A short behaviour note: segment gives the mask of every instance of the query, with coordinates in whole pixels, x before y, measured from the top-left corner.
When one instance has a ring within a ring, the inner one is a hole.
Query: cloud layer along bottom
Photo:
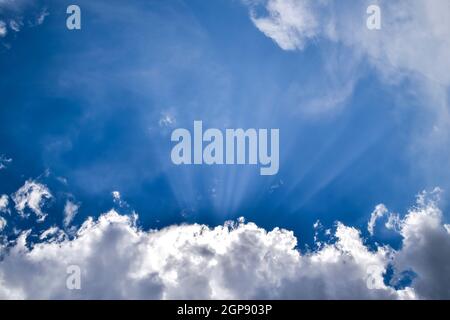
[[[104,299],[108,298],[141,299],[340,299],[421,299],[450,298],[450,228],[442,222],[442,213],[433,200],[427,202],[423,196],[402,220],[396,216],[395,229],[402,237],[401,247],[397,251],[388,246],[366,244],[361,231],[338,222],[329,240],[322,242],[317,240],[315,249],[301,252],[297,248],[297,240],[292,232],[277,228],[269,232],[252,223],[241,220],[213,228],[197,224],[172,226],[159,230],[145,231],[138,227],[136,215],[122,215],[113,210],[100,216],[97,220],[89,219],[70,237],[57,227],[41,236],[38,243],[30,244],[28,239],[30,232],[25,230],[12,244],[4,244],[0,252],[0,298],[39,299]],[[67,286],[68,268],[74,265],[81,269],[81,290],[69,290]],[[414,275],[406,286],[398,284],[405,273]],[[393,217],[389,217],[387,227],[392,226]]]

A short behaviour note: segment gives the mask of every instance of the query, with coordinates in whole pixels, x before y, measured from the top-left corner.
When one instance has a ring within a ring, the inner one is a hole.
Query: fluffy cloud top
[[[450,299],[450,231],[446,226],[442,224],[442,213],[436,206],[435,202],[429,202],[424,206],[420,206],[411,210],[402,223],[401,234],[403,237],[403,249],[396,254],[395,264],[398,269],[410,269],[419,275],[414,282],[414,286],[417,293],[420,297],[425,297],[431,299]]]
[[[36,182],[32,180],[28,180],[17,192],[12,195],[12,198],[15,204],[15,208],[20,215],[25,216],[27,215],[26,210],[27,208],[37,216],[39,222],[45,220],[47,214],[43,212],[41,208],[44,205],[45,201],[52,198],[52,195],[46,186],[42,184]]]
[[[368,247],[357,229],[338,223],[334,235],[335,240],[321,245],[316,250],[302,253],[297,248],[297,240],[292,232],[277,228],[269,232],[252,223],[245,223],[244,219],[213,228],[202,225],[177,225],[158,230],[144,231],[137,226],[137,216],[124,216],[113,210],[100,216],[98,220],[88,219],[71,239],[55,226],[40,236],[41,242],[30,245],[27,240],[31,231],[23,232],[12,247],[2,248],[0,266],[0,298],[42,298],[57,299],[80,298],[195,299],[199,298],[226,299],[300,299],[405,299],[450,298],[449,256],[450,248],[450,234],[442,221],[442,213],[434,201],[419,203],[400,222],[400,233],[404,239],[401,249],[395,250],[387,246]],[[409,287],[397,289],[383,277],[389,267],[393,267],[398,278],[404,271],[413,271],[417,276]],[[70,266],[77,266],[81,272],[81,290],[70,290],[66,287],[68,276],[67,271]]]

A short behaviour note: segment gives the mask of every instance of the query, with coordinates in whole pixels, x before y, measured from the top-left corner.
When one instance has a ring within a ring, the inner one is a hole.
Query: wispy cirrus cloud
[[[446,58],[450,50],[450,23],[444,14],[450,10],[450,3],[445,0],[438,0],[431,2],[422,0],[404,1],[377,1],[382,11],[382,29],[378,31],[369,30],[366,26],[366,9],[374,1],[363,1],[351,4],[342,4],[338,1],[332,0],[319,1],[303,0],[296,1],[288,0],[263,0],[259,1],[248,1],[250,16],[256,27],[279,45],[284,50],[302,50],[313,38],[320,38],[343,43],[365,53],[371,58],[370,62],[386,72],[392,68],[419,73],[427,77],[431,80],[447,86],[450,82],[450,77],[443,67],[450,64]]]
[[[414,113],[423,115],[411,121],[411,130],[408,135],[410,142],[406,153],[426,179],[440,179],[438,184],[447,189],[450,171],[445,169],[450,157],[450,73],[450,27],[450,23],[445,14],[450,11],[450,2],[446,0],[428,1],[424,0],[376,1],[363,1],[345,2],[333,0],[316,1],[310,0],[291,1],[271,0],[259,0],[243,2],[248,5],[250,18],[257,28],[284,50],[304,52],[308,47],[314,47],[319,51],[323,49],[325,60],[330,67],[326,69],[326,75],[317,79],[313,78],[306,83],[293,83],[287,90],[287,98],[291,104],[303,113],[324,116],[351,104],[357,86],[369,71],[362,66],[368,66],[371,73],[374,71],[378,81],[392,92],[392,99],[401,102],[397,112],[398,121],[406,121],[401,117],[415,107]],[[381,30],[369,30],[366,25],[368,16],[367,11],[368,5],[378,4],[381,10]]]
[[[388,213],[388,211],[386,207],[382,204],[379,204],[381,205],[376,206],[375,210],[372,212],[368,225],[368,232],[372,235],[374,234],[374,230],[376,225],[377,220],[381,219],[384,215]]]
[[[6,219],[2,217],[0,217],[0,232],[3,231],[4,228],[6,227],[7,223]]]
[[[50,199],[53,197],[49,190],[46,186],[42,184],[32,180],[28,180],[19,190],[12,195],[12,199],[15,204],[15,208],[21,216],[27,216],[27,209],[34,213],[38,219],[38,223],[44,221],[47,215],[47,214],[42,211],[42,207],[45,203],[45,201]]]
[[[0,38],[5,38],[8,34],[20,32],[25,27],[33,27],[41,25],[45,22],[46,17],[50,14],[47,8],[34,1],[26,0],[0,0]]]
[[[0,21],[0,38],[5,37],[7,34],[7,27],[5,22],[4,21]]]
[[[65,227],[68,227],[71,223],[77,214],[79,209],[80,205],[70,200],[67,200],[64,209],[64,219],[63,223]]]
[[[249,7],[250,17],[257,28],[285,50],[302,50],[316,39],[326,40],[352,48],[354,57],[348,59],[358,58],[362,54],[367,57],[367,61],[378,69],[386,81],[395,82],[407,76],[416,80],[424,87],[450,87],[450,77],[447,71],[450,67],[450,62],[447,58],[450,54],[450,24],[444,13],[449,12],[450,4],[447,0],[426,1],[422,0],[404,1],[377,1],[382,11],[382,29],[378,31],[369,30],[366,26],[366,9],[374,1],[364,1],[344,4],[339,1],[330,0],[320,1],[302,0],[298,1],[284,0],[263,0],[259,1],[245,1]]]
[[[248,2],[250,6],[250,15],[253,22],[258,29],[266,35],[271,38],[284,50],[290,50],[303,49],[308,41],[314,38],[319,32],[319,22],[311,10],[311,7],[314,6],[314,2],[303,0],[273,0],[265,2],[265,7],[267,11],[267,15],[259,15],[257,8],[263,1]]]
[[[6,169],[8,165],[12,162],[12,159],[7,157],[3,155],[0,155],[0,170],[5,169]],[[0,25],[1,27],[1,23]],[[1,30],[0,32],[1,34]]]
[[[1,195],[0,198],[0,213],[3,213],[8,212],[9,197],[6,195]]]

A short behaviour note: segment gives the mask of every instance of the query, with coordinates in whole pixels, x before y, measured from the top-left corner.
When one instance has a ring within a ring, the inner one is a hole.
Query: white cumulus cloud
[[[74,237],[69,239],[62,231],[54,227],[46,230],[41,242],[30,246],[27,239],[29,232],[23,232],[14,245],[2,251],[0,265],[0,298],[60,298],[191,299],[269,299],[287,298],[292,299],[407,299],[450,298],[450,277],[448,271],[450,264],[450,235],[442,220],[442,213],[434,201],[416,205],[401,221],[402,246],[398,250],[379,245],[370,249],[357,229],[338,223],[334,234],[335,242],[324,243],[315,251],[300,252],[297,248],[297,239],[292,232],[279,228],[269,231],[241,220],[213,228],[200,224],[170,226],[160,230],[145,231],[138,227],[136,216],[124,216],[113,210],[100,216],[97,220],[90,218],[80,228]],[[409,269],[417,275],[409,286],[397,290],[383,278],[388,266],[393,266],[396,276]],[[81,290],[69,290],[66,285],[68,277],[67,271],[70,266],[78,266],[81,272]]]
[[[426,204],[412,209],[401,223],[401,228],[400,232],[403,237],[402,249],[397,254],[394,262],[397,270],[411,270],[418,274],[418,276],[413,283],[415,290],[419,297],[425,297],[429,299],[450,299],[450,232],[442,222],[443,214],[432,200]]]

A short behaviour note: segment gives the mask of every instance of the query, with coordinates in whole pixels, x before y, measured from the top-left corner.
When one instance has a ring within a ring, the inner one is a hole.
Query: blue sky
[[[417,101],[397,98],[399,90],[409,91],[408,82],[389,87],[381,82],[376,71],[362,60],[357,67],[360,75],[353,94],[340,106],[312,115],[302,109],[309,101],[326,94],[323,82],[337,82],[337,90],[344,90],[347,68],[346,48],[336,48],[320,38],[301,52],[285,52],[255,28],[244,5],[235,1],[197,1],[164,3],[148,1],[134,1],[133,5],[102,3],[84,5],[82,30],[73,32],[65,28],[65,6],[59,3],[42,3],[51,13],[42,26],[27,29],[7,39],[12,48],[2,50],[1,68],[7,77],[2,77],[2,153],[15,160],[9,171],[2,174],[2,188],[11,193],[23,184],[23,179],[37,177],[48,169],[53,177],[65,177],[68,182],[62,189],[72,193],[83,205],[79,213],[87,215],[107,209],[110,204],[112,191],[117,189],[151,227],[158,220],[168,223],[186,221],[179,213],[187,209],[187,220],[215,224],[242,215],[267,227],[282,226],[304,232],[319,218],[329,224],[339,219],[353,223],[365,223],[374,206],[383,201],[396,210],[405,211],[418,191],[442,185],[438,175],[430,180],[409,157],[410,133],[423,116]],[[167,115],[175,118],[177,127],[192,128],[194,119],[204,120],[205,127],[281,128],[281,162],[279,175],[273,177],[260,177],[254,167],[224,168],[177,168],[170,163],[170,128],[160,127],[159,120]],[[344,76],[334,75],[337,80],[332,80],[326,70],[327,59],[339,59]],[[129,15],[120,14],[120,10],[131,10]],[[448,174],[448,168],[442,167],[443,174]]]
[[[387,28],[370,33],[365,29],[366,1],[357,4],[329,2],[335,7],[310,5],[319,26],[307,30],[291,25],[281,10],[276,16],[278,1],[197,0],[181,1],[76,1],[82,10],[82,30],[69,31],[65,26],[66,10],[71,1],[23,1],[1,8],[0,17],[5,22],[20,18],[23,24],[19,32],[10,29],[0,40],[0,155],[12,160],[0,174],[0,194],[12,195],[29,179],[45,184],[54,195],[43,210],[49,215],[43,223],[14,216],[5,231],[12,235],[17,226],[43,229],[63,223],[65,203],[69,200],[80,206],[73,225],[80,225],[89,216],[96,217],[114,207],[124,214],[138,212],[143,229],[158,228],[181,223],[202,223],[213,226],[242,216],[268,230],[279,227],[291,230],[299,237],[299,248],[315,243],[313,224],[318,220],[327,228],[335,227],[336,221],[359,228],[367,236],[366,225],[376,205],[383,203],[391,211],[405,214],[422,190],[442,189],[440,204],[446,222],[450,171],[447,123],[449,80],[443,73],[448,64],[436,69],[423,61],[434,56],[410,43],[403,49],[393,44],[403,29],[396,27],[396,17],[386,16]],[[258,168],[250,166],[207,167],[203,166],[177,167],[170,162],[170,133],[176,128],[192,128],[194,120],[202,120],[206,128],[280,128],[280,172],[275,176],[260,176]],[[399,235],[381,230],[367,242],[381,241],[398,247]],[[325,31],[331,11],[335,19],[351,17],[348,25],[338,21],[334,36]],[[287,49],[278,31],[292,31],[289,39],[303,44]],[[448,51],[444,40],[437,49],[436,65],[445,60],[442,56]],[[441,34],[437,30],[436,38],[423,36],[419,45],[435,44]],[[268,27],[257,23],[264,17],[268,18]],[[120,200],[112,198],[112,191],[120,191]]]

